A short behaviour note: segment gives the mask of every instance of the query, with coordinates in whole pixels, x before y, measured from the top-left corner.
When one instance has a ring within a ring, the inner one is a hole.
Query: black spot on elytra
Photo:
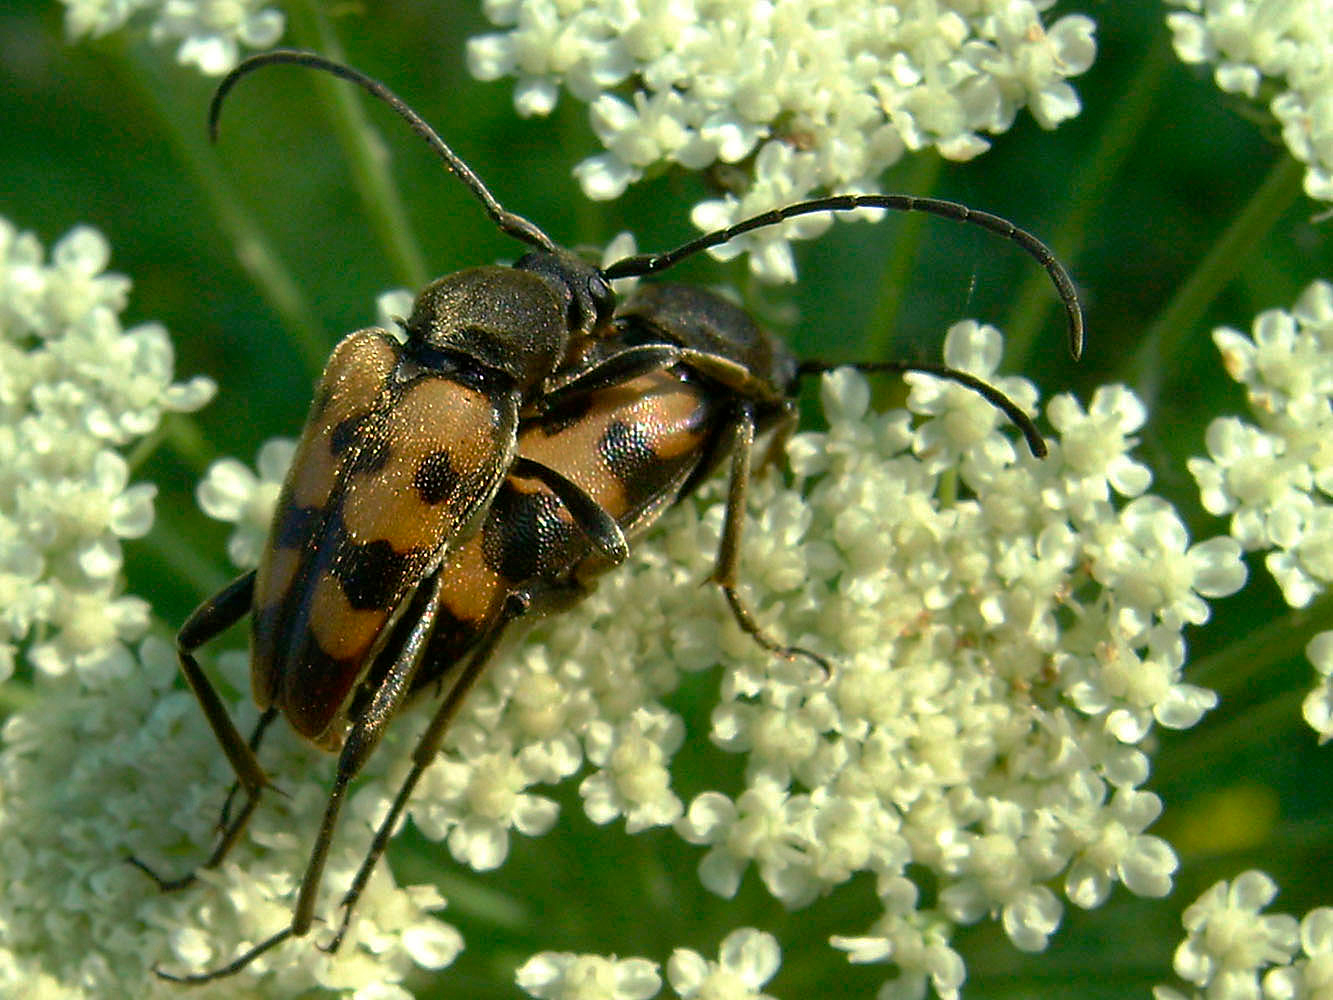
[[[521,583],[567,567],[577,558],[570,548],[577,532],[563,516],[564,507],[556,497],[544,489],[534,492],[518,491],[506,480],[495,499],[482,531],[483,558],[492,570],[511,583]]]
[[[614,474],[624,489],[629,508],[634,509],[662,489],[662,482],[672,479],[677,463],[660,459],[654,452],[645,433],[636,425],[614,420],[599,439],[598,450],[600,459]]]
[[[311,739],[320,737],[333,719],[360,667],[356,661],[336,658],[328,654],[319,644],[312,633],[306,632],[298,649],[299,655],[291,657],[281,678],[275,678],[280,688],[277,694],[285,714],[296,730]]]
[[[377,436],[366,437],[356,452],[356,456],[349,468],[349,473],[355,475],[364,475],[373,474],[380,471],[388,462],[392,449],[387,440]]]
[[[380,539],[361,545],[355,545],[345,541],[340,544],[331,566],[332,575],[338,580],[351,607],[356,610],[387,610],[394,604],[404,585],[410,562],[417,553],[410,550],[404,553],[397,553],[387,540]]]
[[[367,412],[347,417],[336,425],[330,437],[330,451],[336,458],[351,453],[351,462],[347,470],[350,475],[361,475],[372,474],[379,471],[387,464],[392,450],[389,443],[372,421],[372,413]]]
[[[273,535],[274,549],[297,549],[306,547],[319,525],[322,511],[317,507],[300,507],[288,506],[282,511],[281,518],[275,523]]]
[[[460,477],[446,451],[437,451],[420,460],[413,477],[413,485],[422,501],[429,506],[433,506],[456,494],[460,484]]]
[[[341,456],[356,443],[370,414],[366,412],[346,417],[335,426],[330,436],[330,450],[334,456]]]

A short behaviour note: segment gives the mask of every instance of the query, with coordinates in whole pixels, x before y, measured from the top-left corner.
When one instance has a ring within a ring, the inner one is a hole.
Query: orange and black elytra
[[[209,112],[214,138],[223,101],[237,81],[262,66],[283,62],[317,69],[351,81],[394,109],[466,186],[501,230],[534,248],[512,267],[479,266],[439,279],[419,294],[401,342],[382,329],[359,330],[339,342],[325,368],[281,494],[261,563],[196,609],[177,635],[180,667],[236,774],[242,800],[203,867],[216,867],[233,847],[269,783],[255,755],[262,733],[280,712],[303,738],[338,755],[335,777],[289,924],[219,968],[191,974],[158,973],[169,980],[203,982],[233,974],[286,939],[308,933],[327,855],[346,790],[399,710],[417,695],[444,695],[413,753],[413,765],[344,900],[343,922],[325,949],[337,950],[357,899],[417,780],[439,751],[446,729],[508,624],[525,615],[554,611],[577,600],[599,573],[624,561],[633,538],[729,455],[731,466],[723,534],[713,575],[740,627],[771,653],[822,658],[768,638],[735,592],[744,504],[756,434],[791,430],[799,379],[832,366],[797,360],[738,307],[710,292],[683,285],[648,285],[619,305],[608,283],[615,278],[650,275],[745,233],[804,214],[870,208],[925,212],[981,226],[1019,244],[1047,270],[1065,306],[1072,353],[1081,353],[1082,317],[1071,279],[1043,243],[1005,220],[952,202],[901,195],[835,195],[773,210],[657,255],[636,255],[599,269],[566,252],[530,221],[505,210],[475,174],[416,113],[378,81],[308,51],[278,49],[245,60],[221,81]],[[251,678],[261,720],[248,741],[240,735],[194,651],[248,614],[251,619]],[[862,371],[928,371],[972,388],[1005,411],[1040,455],[1045,446],[1030,419],[998,390],[963,372],[932,365],[866,361]],[[130,859],[167,890],[190,885],[194,875],[166,881],[139,859]]]

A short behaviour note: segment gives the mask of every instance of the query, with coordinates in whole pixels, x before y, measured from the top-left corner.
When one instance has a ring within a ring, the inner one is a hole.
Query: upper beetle
[[[865,208],[922,211],[982,226],[1015,241],[1044,266],[1065,302],[1073,352],[1081,349],[1082,318],[1071,280],[1043,243],[1005,220],[952,202],[898,195],[834,195],[777,209],[697,238],[666,254],[633,256],[599,269],[561,249],[533,223],[502,208],[480,180],[418,115],[381,83],[309,52],[279,49],[247,59],[221,81],[209,112],[214,136],[224,97],[241,77],[267,64],[288,63],[315,68],[352,81],[396,110],[476,196],[500,229],[535,248],[511,268],[477,267],[437,280],[418,295],[402,344],[384,330],[362,330],[337,345],[323,375],[282,492],[260,568],[239,578],[191,614],[177,636],[181,669],[236,773],[244,804],[228,821],[206,866],[217,865],[235,843],[268,782],[254,754],[260,734],[280,713],[310,742],[339,754],[336,776],[289,925],[216,970],[175,979],[203,981],[231,974],[287,938],[308,932],[334,826],[349,784],[406,698],[439,678],[438,665],[420,674],[445,600],[446,560],[480,528],[507,476],[527,479],[568,517],[575,553],[555,557],[565,574],[593,558],[608,566],[624,560],[627,548],[622,527],[637,529],[703,473],[720,450],[698,447],[681,479],[634,515],[592,495],[555,465],[518,452],[521,419],[550,421],[607,391],[644,392],[636,380],[684,362],[721,381],[745,409],[759,402],[789,413],[790,393],[753,353],[734,359],[736,327],[723,332],[732,342],[701,350],[658,335],[636,339],[625,331],[655,315],[659,327],[690,318],[681,303],[628,306],[618,323],[610,280],[664,271],[676,262],[747,232],[804,214]],[[249,742],[241,736],[193,651],[248,614],[252,620],[252,688],[263,714]],[[728,522],[716,573],[742,626],[762,641],[732,587],[740,510],[734,494],[749,478],[733,473]],[[429,762],[457,698],[449,697],[414,753],[419,769]],[[727,423],[747,464],[755,423],[753,413]],[[502,586],[511,619],[522,588]],[[190,884],[193,875],[167,882],[133,858],[166,889]],[[401,788],[395,810],[406,800],[411,782]],[[372,860],[388,833],[383,829],[372,848]]]

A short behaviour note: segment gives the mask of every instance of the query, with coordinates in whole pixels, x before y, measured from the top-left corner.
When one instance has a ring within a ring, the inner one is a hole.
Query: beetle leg
[[[241,970],[256,958],[292,937],[300,937],[308,932],[313,922],[316,897],[322,878],[333,834],[349,785],[381,738],[385,727],[403,701],[430,636],[435,621],[442,575],[437,568],[412,595],[398,620],[399,624],[379,655],[393,658],[390,667],[365,708],[347,733],[321,823],[302,881],[290,924],[225,965],[203,973],[179,975],[154,969],[159,977],[176,982],[197,984],[227,977]]]
[[[602,556],[613,565],[619,565],[627,558],[629,550],[621,528],[614,518],[579,486],[547,465],[520,456],[515,461],[512,474],[537,479],[561,502],[576,524]]]
[[[307,932],[312,922],[316,898],[337,818],[348,786],[380,741],[387,725],[397,712],[409,690],[412,677],[418,669],[436,620],[442,577],[438,567],[414,595],[400,619],[401,624],[410,624],[410,629],[399,645],[393,638],[382,655],[393,655],[393,665],[382,681],[376,686],[372,698],[349,731],[340,754],[334,781],[320,828],[302,883],[292,921],[292,935],[301,936]]]
[[[570,400],[594,391],[621,384],[643,375],[668,368],[679,361],[683,353],[682,349],[668,344],[644,344],[625,348],[569,376],[548,381],[538,402],[542,412],[550,413]]]
[[[449,690],[420,738],[412,754],[412,768],[405,777],[388,812],[382,821],[359,869],[342,901],[344,911],[341,925],[329,944],[320,947],[328,953],[336,952],[344,939],[356,904],[385,849],[415,787],[422,775],[439,754],[444,738],[467,695],[484,672],[507,626],[532,610],[546,611],[562,603],[557,595],[570,592],[570,604],[586,591],[581,585],[571,581],[567,586],[543,593],[541,605],[534,610],[534,598],[525,591],[517,591],[508,595],[504,609],[484,636]]]
[[[248,746],[253,754],[257,754],[259,746],[267,729],[278,716],[279,712],[276,707],[271,706],[261,714],[247,741]],[[241,788],[239,780],[233,782],[224,801],[217,824],[218,831],[228,829],[230,811],[236,795]]]
[[[241,736],[220,697],[193,655],[194,651],[236,623],[250,611],[256,574],[252,571],[235,580],[196,609],[182,627],[177,636],[178,658],[182,673],[199,703],[207,721],[236,775],[237,785],[247,796],[242,809],[232,821],[225,822],[231,799],[230,792],[220,822],[222,830],[217,846],[202,867],[216,868],[233,847],[258,803],[261,791],[271,784],[259,764],[253,749]],[[191,885],[197,877],[193,872],[175,879],[164,879],[138,858],[132,856],[128,860],[155,881],[162,891],[173,891]],[[257,741],[267,723],[261,718],[253,738]]]
[[[789,660],[802,656],[815,662],[827,677],[831,674],[830,666],[822,656],[800,647],[781,644],[766,634],[737,592],[737,571],[744,520],[746,494],[751,475],[751,463],[755,437],[755,420],[753,403],[741,400],[738,404],[732,427],[732,464],[721,538],[714,569],[709,579],[720,586],[737,625],[764,650]]]

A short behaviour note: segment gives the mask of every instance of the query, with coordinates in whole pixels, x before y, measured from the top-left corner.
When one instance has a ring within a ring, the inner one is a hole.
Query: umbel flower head
[[[562,87],[588,106],[592,127],[606,152],[585,160],[574,169],[587,197],[614,199],[647,173],[676,165],[692,171],[725,166],[745,178],[730,195],[696,204],[692,221],[706,232],[822,192],[877,192],[879,175],[908,152],[931,148],[950,160],[969,160],[990,147],[986,136],[1006,132],[1023,106],[1047,129],[1079,113],[1079,98],[1066,80],[1089,69],[1095,53],[1092,19],[1069,14],[1046,26],[1040,15],[1051,2],[965,3],[867,3],[862,0],[777,0],[767,3],[586,0],[556,4],[543,0],[491,0],[483,5],[488,18],[504,31],[472,39],[468,49],[469,68],[479,80],[516,76],[515,107],[523,116],[550,114]],[[794,266],[787,240],[812,238],[826,229],[828,217],[812,216],[753,233],[712,252],[727,259],[748,252],[751,269],[766,280],[793,281]]]
[[[1149,790],[1146,743],[1156,725],[1190,727],[1215,701],[1211,693],[1182,682],[1184,626],[1208,618],[1207,600],[1236,591],[1246,576],[1233,538],[1193,543],[1130,453],[1144,408],[1125,388],[1102,388],[1087,407],[1064,395],[1051,401],[1051,457],[1028,457],[1001,416],[961,386],[915,375],[906,410],[873,411],[865,378],[846,370],[824,378],[821,396],[828,430],[797,435],[786,449],[793,481],[764,476],[753,486],[742,568],[745,596],[767,627],[832,661],[833,675],[768,655],[735,629],[718,594],[699,585],[711,568],[725,505],[715,484],[680,505],[581,606],[541,624],[529,641],[495,660],[409,805],[414,825],[476,871],[503,866],[515,836],[543,836],[561,821],[547,787],[576,776],[589,819],[633,831],[668,828],[698,849],[698,876],[720,905],[753,877],[781,904],[797,909],[869,872],[879,885],[880,916],[832,940],[853,961],[892,964],[890,994],[955,996],[967,969],[950,944],[955,928],[994,917],[1017,949],[1042,950],[1067,905],[1099,907],[1117,883],[1145,897],[1168,893],[1177,861],[1169,845],[1148,832],[1162,805]],[[327,761],[278,725],[264,746],[264,764],[285,795],[267,795],[235,852],[188,890],[164,895],[124,861],[131,853],[164,870],[191,870],[208,853],[229,772],[189,693],[174,688],[171,647],[155,636],[122,650],[123,682],[84,670],[6,724],[0,826],[8,888],[0,899],[0,965],[15,983],[50,983],[53,996],[176,996],[150,970],[192,971],[217,965],[286,924],[323,800]],[[448,966],[464,942],[432,913],[444,903],[434,887],[398,886],[385,865],[372,877],[341,953],[333,958],[304,942],[287,944],[198,995],[289,995],[318,985],[348,995],[394,997],[411,968]],[[357,784],[332,851],[316,918],[336,927],[339,898],[401,779],[422,715],[398,719]],[[700,996],[724,980],[752,997],[777,969],[777,946],[756,930],[723,943],[718,966],[682,949],[666,969],[673,989]],[[266,447],[256,477],[220,465],[200,493],[215,515],[238,521],[241,539],[273,495],[282,453]],[[1023,379],[996,377],[1003,342],[995,329],[968,321],[948,331],[944,360],[998,385],[1035,412],[1038,392]],[[571,973],[616,995],[649,995],[651,968],[550,957],[527,970],[535,991]],[[685,738],[740,759],[739,780],[680,797],[671,765]],[[681,679],[704,670],[716,685],[710,733],[688,732],[672,701]],[[243,730],[253,723],[242,653],[207,657]],[[925,905],[911,877],[929,870],[939,892]],[[55,394],[73,376],[53,363],[41,377]],[[234,543],[230,551],[247,560],[254,546]]]
[[[1326,0],[1288,0],[1279,4],[1260,0],[1169,0],[1171,5],[1184,8],[1167,16],[1177,55],[1185,63],[1213,65],[1216,85],[1226,93],[1269,99],[1269,109],[1281,127],[1283,141],[1293,157],[1306,165],[1305,192],[1312,198],[1333,202],[1333,4]]]
[[[1291,309],[1271,309],[1255,317],[1251,337],[1225,326],[1212,334],[1228,374],[1245,387],[1254,423],[1233,416],[1215,417],[1206,431],[1208,458],[1192,458],[1187,466],[1199,485],[1202,504],[1211,513],[1228,517],[1230,534],[1248,551],[1266,552],[1264,562],[1291,607],[1306,608],[1333,583],[1333,285],[1320,279],[1307,286]],[[1304,703],[1304,717],[1324,742],[1333,737],[1333,632],[1323,632],[1310,641],[1306,652],[1321,678]]]
[[[130,483],[130,470],[120,450],[156,428],[165,413],[192,411],[208,402],[216,388],[208,378],[173,384],[173,347],[165,329],[152,322],[124,330],[119,319],[131,289],[127,277],[106,271],[111,249],[101,234],[88,227],[77,228],[55,244],[48,259],[36,237],[0,218],[0,682],[12,675],[17,645],[28,641],[27,660],[47,679],[73,674],[85,682],[124,679],[133,669],[126,643],[139,640],[148,624],[148,602],[121,592],[122,540],[142,537],[152,527],[154,485]]]

